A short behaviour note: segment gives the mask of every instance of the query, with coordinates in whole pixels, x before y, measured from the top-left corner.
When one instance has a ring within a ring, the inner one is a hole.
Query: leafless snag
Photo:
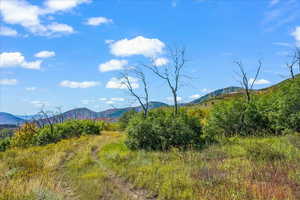
[[[244,90],[246,95],[247,102],[250,103],[251,99],[251,92],[256,81],[260,73],[262,65],[262,61],[260,59],[258,62],[258,68],[257,68],[255,76],[253,80],[249,79],[247,74],[244,69],[243,64],[241,61],[235,61],[235,64],[237,64],[239,68],[240,72],[240,76],[241,80],[239,82],[241,86]]]
[[[295,49],[294,58],[296,61],[298,65],[299,71],[300,74],[300,48],[296,47]]]
[[[149,109],[149,97],[148,86],[144,72],[138,68],[133,68],[135,69],[125,70],[125,71],[121,73],[121,84],[125,86],[127,86],[126,87],[132,97],[133,96],[137,100],[141,107],[143,111],[145,119],[147,117]],[[142,82],[143,88],[143,95],[139,95],[135,90],[135,87],[132,79],[135,78]],[[134,76],[135,77],[131,77],[130,74],[133,74]]]
[[[294,61],[290,63],[286,63],[286,65],[289,71],[290,75],[293,80],[295,79],[294,70],[294,66],[296,63],[295,59]]]
[[[185,48],[180,48],[177,47],[173,48],[169,48],[168,51],[168,55],[170,59],[169,65],[168,63],[167,66],[163,67],[164,70],[159,69],[160,67],[155,64],[154,60],[153,60],[151,65],[144,65],[145,67],[149,69],[156,75],[160,78],[167,82],[167,84],[171,91],[173,97],[174,105],[174,114],[177,115],[178,113],[178,96],[179,84],[181,80],[182,76],[182,71],[186,63],[185,54]]]
[[[62,112],[62,108],[60,107],[56,107],[57,110],[56,115],[55,115],[58,120],[58,123],[63,123],[64,121],[64,116]]]
[[[54,126],[55,122],[54,118],[55,118],[52,112],[48,111],[45,111],[42,107],[41,110],[39,113],[42,117],[41,120],[43,124],[49,125],[51,133],[52,135],[54,132]]]
[[[291,60],[291,61],[286,63],[287,68],[289,71],[290,75],[293,80],[295,79],[295,74],[294,69],[295,65],[297,65],[298,63],[299,67],[299,72],[300,70],[300,50],[299,48],[295,48],[295,49],[292,55],[290,56]]]

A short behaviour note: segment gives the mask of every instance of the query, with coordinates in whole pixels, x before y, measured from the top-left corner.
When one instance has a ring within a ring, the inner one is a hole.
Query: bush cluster
[[[215,106],[211,111],[208,119],[207,126],[205,126],[206,135],[220,135],[228,137],[238,135],[242,136],[273,135],[281,135],[287,132],[300,132],[300,79],[296,80],[289,80],[285,85],[275,89],[268,95],[254,95],[250,103],[241,98],[224,101]]]
[[[101,130],[103,130],[105,123],[89,120],[70,120],[63,123],[58,124],[48,125],[42,128],[38,128],[35,124],[31,123],[27,123],[22,126],[14,135],[11,139],[11,146],[20,147],[25,147],[37,145],[44,145],[57,142],[63,139],[74,137],[78,137],[82,135],[100,134]]]
[[[7,137],[3,139],[0,139],[0,152],[3,151],[4,151],[8,148],[9,148],[11,140],[10,142],[10,138]]]
[[[134,149],[157,150],[167,150],[173,147],[181,148],[185,148],[202,145],[201,134],[202,134],[200,122],[197,118],[190,116],[186,113],[182,111],[177,115],[175,117],[173,113],[166,109],[159,109],[149,112],[148,118],[145,118],[140,114],[133,117],[129,122],[127,129],[128,137],[126,143],[129,148]]]
[[[255,102],[247,103],[241,99],[231,100],[232,101],[223,102],[215,106],[212,110],[206,127],[205,126],[206,134],[211,135],[220,135],[228,137],[239,135],[243,136],[258,135],[269,132],[270,131],[269,126],[269,122],[267,118],[259,108]]]

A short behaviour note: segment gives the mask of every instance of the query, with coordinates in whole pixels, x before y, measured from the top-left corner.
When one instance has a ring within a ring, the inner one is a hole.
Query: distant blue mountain
[[[38,119],[42,118],[42,115],[38,114],[34,114],[36,115],[17,115],[15,116],[24,120],[29,120],[29,121],[34,119]]]
[[[125,113],[131,110],[140,111],[142,110],[140,106],[135,107],[117,108],[109,109],[104,111],[98,112],[93,111],[87,108],[78,108],[67,111],[59,115],[54,116],[52,119],[58,119],[60,118],[65,120],[70,119],[92,119],[101,118],[116,119],[120,117]],[[34,119],[36,120],[38,119],[43,122],[42,115],[37,114],[35,115],[21,115],[15,116],[11,114],[2,112],[1,114],[0,112],[0,124],[10,124],[14,125],[21,124],[27,121],[30,121]],[[150,102],[149,104],[149,108],[151,109],[160,107],[164,107],[168,106],[167,104],[160,102]]]
[[[25,120],[15,116],[9,113],[4,112],[0,112],[0,125],[6,124],[15,125],[21,124],[25,122]]]

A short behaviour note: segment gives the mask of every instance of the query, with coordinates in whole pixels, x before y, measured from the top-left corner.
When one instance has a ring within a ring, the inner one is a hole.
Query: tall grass
[[[174,148],[167,152],[145,151],[133,151],[128,149],[124,143],[126,136],[115,132],[105,132],[100,136],[84,136],[61,141],[55,144],[51,144],[41,147],[37,146],[23,149],[15,148],[0,153],[0,200],[34,200],[38,199],[53,200],[77,199],[81,200],[106,199],[116,200],[131,199],[123,190],[122,191],[105,171],[109,169],[135,187],[131,190],[141,189],[146,190],[149,197],[164,200],[295,200],[300,199],[300,135],[292,135],[277,137],[253,137],[245,138],[235,137],[210,146],[200,151],[191,150],[183,151]]]

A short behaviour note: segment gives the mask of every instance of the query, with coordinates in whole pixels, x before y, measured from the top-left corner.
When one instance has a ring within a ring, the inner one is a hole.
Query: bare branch
[[[148,86],[145,75],[142,70],[139,69],[139,68],[135,68],[130,70],[125,70],[125,71],[121,73],[121,84],[125,86],[127,86],[126,87],[132,97],[133,96],[138,101],[144,113],[144,117],[147,117],[149,108],[149,97]],[[132,77],[128,74],[134,74],[135,78],[142,82],[143,88],[144,96],[140,95],[135,91],[135,87],[133,86],[132,81],[133,77]]]
[[[170,89],[173,97],[174,105],[174,114],[177,115],[178,113],[178,92],[181,80],[183,76],[182,71],[186,63],[185,54],[186,51],[184,47],[180,48],[177,47],[173,48],[169,47],[168,50],[168,57],[170,60],[169,64],[163,67],[156,66],[154,60],[152,60],[151,65],[146,65],[144,64],[142,65],[151,71],[158,77],[165,81]]]
[[[240,73],[240,79],[242,79],[238,81],[241,85],[245,92],[248,104],[251,100],[251,90],[252,90],[255,83],[260,73],[262,66],[262,62],[260,59],[258,62],[258,67],[256,71],[256,73],[254,79],[250,82],[247,74],[244,69],[243,65],[241,61],[235,61],[234,63],[239,67]]]

